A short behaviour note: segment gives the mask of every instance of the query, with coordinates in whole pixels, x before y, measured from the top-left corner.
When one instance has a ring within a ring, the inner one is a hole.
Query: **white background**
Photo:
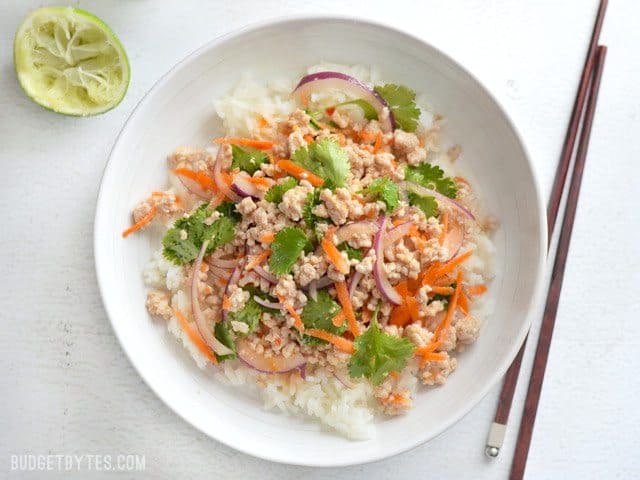
[[[547,198],[549,192],[596,11],[597,0],[527,2],[504,0],[432,1],[218,1],[104,0],[71,2],[102,17],[120,37],[130,56],[132,78],[128,94],[118,109],[93,119],[66,118],[43,110],[28,100],[13,77],[11,38],[25,13],[44,2],[4,0],[0,9],[0,319],[0,478],[9,473],[11,454],[137,453],[146,455],[146,478],[241,478],[248,479],[506,478],[530,369],[525,368],[516,395],[506,445],[499,459],[491,461],[483,456],[485,437],[495,408],[499,385],[460,423],[430,443],[388,460],[358,467],[319,470],[273,464],[240,454],[214,441],[184,423],[152,394],[123,355],[102,306],[94,273],[92,243],[93,214],[101,174],[118,130],[141,97],[168,68],[207,40],[252,22],[293,13],[317,12],[350,14],[384,21],[425,38],[467,66],[498,96],[523,132]],[[636,478],[640,469],[640,217],[638,213],[640,170],[640,4],[633,0],[611,0],[601,41],[610,46],[550,358],[527,469],[527,478]],[[531,343],[524,361],[529,366],[534,352]]]

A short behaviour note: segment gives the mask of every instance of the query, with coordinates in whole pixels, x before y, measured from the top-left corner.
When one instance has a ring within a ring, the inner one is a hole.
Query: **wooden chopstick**
[[[555,177],[547,209],[548,237],[550,243],[551,241],[562,197],[563,189],[571,161],[576,137],[584,107],[595,60],[597,46],[608,2],[607,0],[601,0],[598,10],[578,89]],[[528,337],[526,337],[517,355],[505,375],[493,422],[490,429],[485,449],[488,456],[493,457],[498,456],[504,437],[515,390]]]
[[[569,189],[566,208],[562,224],[557,253],[552,272],[552,276],[538,342],[521,422],[512,466],[510,474],[510,480],[521,480],[524,474],[538,406],[553,333],[566,262],[567,260],[580,189],[597,101],[607,48],[601,45],[597,51],[596,61],[574,167]]]

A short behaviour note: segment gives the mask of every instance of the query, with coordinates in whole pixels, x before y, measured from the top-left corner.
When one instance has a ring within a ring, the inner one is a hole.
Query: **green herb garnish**
[[[385,203],[387,212],[391,213],[398,206],[399,200],[399,190],[397,185],[392,182],[389,178],[384,177],[375,180],[369,184],[366,188],[362,190],[362,193],[373,195],[375,198],[380,200]]]
[[[405,86],[392,84],[386,84],[383,86],[377,86],[373,89],[387,102],[396,122],[402,130],[409,132],[414,132],[417,128],[420,111],[415,102],[415,92]]]
[[[246,172],[251,175],[260,169],[260,165],[268,161],[268,155],[260,150],[248,148],[242,148],[236,145],[232,145],[232,161],[231,165],[232,169],[237,168]]]
[[[344,187],[350,170],[350,162],[347,153],[332,139],[326,138],[319,141],[311,143],[308,147],[302,147],[295,151],[290,160],[324,179],[326,188],[330,188],[330,186],[340,187]]]
[[[437,166],[426,162],[414,167],[408,166],[405,169],[405,180],[411,182],[415,183],[429,189],[434,190],[450,198],[456,198],[458,187],[453,179],[445,176],[443,170]],[[423,196],[413,193],[409,193],[408,197],[410,204],[421,208],[427,217],[436,216],[438,212],[438,206],[434,196]]]
[[[264,199],[270,202],[278,204],[282,201],[284,193],[298,185],[298,183],[296,179],[292,177],[287,177],[282,183],[276,184],[269,188],[265,194]]]
[[[346,252],[349,259],[355,259],[361,261],[364,257],[364,253],[359,249],[351,247],[347,242],[342,242],[337,246],[338,250]]]
[[[219,355],[215,354],[218,362],[222,362],[236,358],[236,349],[234,341],[232,337],[229,325],[226,321],[217,322],[214,328],[214,336],[224,345],[233,351],[235,353],[224,355]]]
[[[364,376],[370,380],[373,385],[378,385],[383,382],[387,375],[393,371],[401,371],[414,353],[415,347],[409,340],[384,333],[380,329],[377,322],[377,317],[380,306],[379,304],[372,318],[369,327],[365,333],[357,337],[354,343],[355,352],[349,362],[349,372],[351,377],[356,378]]]
[[[353,100],[347,101],[337,104],[334,108],[347,105],[356,105],[363,111],[364,117],[368,120],[378,120],[378,113],[372,105],[366,101],[361,99],[357,99]]]
[[[183,265],[195,260],[204,242],[209,241],[206,253],[210,253],[217,248],[231,241],[234,237],[234,230],[235,222],[227,216],[222,216],[209,226],[204,222],[214,212],[208,203],[204,203],[187,217],[181,218],[175,221],[173,226],[165,235],[162,240],[163,254],[168,260],[177,265]]]
[[[338,335],[342,334],[347,329],[346,320],[341,327],[336,327],[332,322],[333,318],[340,312],[341,308],[331,297],[326,290],[320,290],[317,294],[317,300],[309,299],[301,314],[301,318],[305,328],[313,328],[325,330],[331,333]],[[308,344],[321,344],[326,342],[320,339],[303,334],[303,341]]]
[[[271,273],[275,275],[281,275],[289,273],[291,269],[301,254],[304,250],[309,251],[312,247],[304,232],[301,229],[293,227],[287,227],[275,234],[275,238],[270,247],[272,252],[269,258],[269,265]]]
[[[229,218],[235,222],[241,222],[242,216],[236,209],[236,204],[230,201],[225,201],[220,204],[215,210],[219,212],[224,216]]]

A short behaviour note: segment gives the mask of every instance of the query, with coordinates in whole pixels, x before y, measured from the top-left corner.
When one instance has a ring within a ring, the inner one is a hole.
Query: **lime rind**
[[[119,104],[126,94],[130,77],[128,58],[116,35],[101,19],[85,11],[69,7],[44,7],[31,12],[17,31],[14,41],[14,62],[18,80],[28,96],[41,106],[62,114],[82,116],[94,115],[106,112]]]

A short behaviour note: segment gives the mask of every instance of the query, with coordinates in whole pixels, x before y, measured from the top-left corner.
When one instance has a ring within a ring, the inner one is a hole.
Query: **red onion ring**
[[[237,283],[239,279],[244,266],[244,260],[236,266],[229,277],[224,289],[223,296],[226,296],[231,286]],[[223,321],[227,319],[227,311],[222,308],[222,319]]]
[[[374,278],[379,291],[384,296],[386,300],[396,305],[402,304],[402,298],[398,292],[390,284],[385,271],[383,245],[383,238],[386,231],[387,219],[386,215],[381,215],[378,221],[379,230],[376,234],[373,247],[376,254],[376,260],[374,264]]]
[[[303,77],[293,91],[293,96],[301,103],[303,98],[315,92],[331,88],[342,91],[351,96],[356,98],[360,98],[366,101],[375,109],[378,114],[378,120],[382,118],[383,110],[387,107],[389,114],[386,120],[380,121],[381,128],[385,131],[393,131],[396,127],[394,116],[386,101],[373,89],[363,82],[351,76],[339,72],[329,71],[323,71],[310,74]]]
[[[210,259],[208,262],[210,266],[213,266],[224,269],[231,269],[236,267],[238,263],[238,259],[229,259],[213,258],[215,259]]]
[[[253,268],[254,272],[262,278],[268,282],[274,284],[278,282],[278,280],[276,276],[271,273],[267,271],[260,265]]]
[[[349,288],[348,290],[350,299],[353,298],[354,293],[359,283],[363,276],[362,272],[356,271],[353,276],[352,276],[349,284]]]
[[[378,230],[378,226],[374,222],[368,221],[362,221],[358,222],[354,222],[343,226],[338,229],[335,234],[337,238],[339,243],[347,241],[356,235],[372,235]]]
[[[447,261],[453,259],[459,252],[464,242],[465,234],[463,226],[456,222],[451,221],[449,224],[448,230],[444,238],[443,246],[447,248],[449,255]]]
[[[189,192],[202,199],[207,200],[211,200],[214,195],[214,192],[204,189],[195,181],[177,174],[175,174],[185,189]]]
[[[194,264],[193,269],[191,283],[191,304],[192,312],[198,331],[207,345],[218,355],[224,355],[233,354],[233,351],[220,342],[214,335],[211,329],[209,329],[201,311],[199,301],[199,277],[200,267],[210,240],[206,240],[203,244]]]
[[[277,302],[271,302],[263,299],[256,295],[253,296],[254,301],[260,305],[265,307],[266,308],[277,310],[281,310],[283,309],[283,305],[281,303]]]
[[[406,181],[399,184],[405,189],[421,196],[431,196],[436,198],[436,200],[447,203],[464,215],[470,219],[475,221],[475,217],[468,209],[458,202],[434,190],[426,188],[413,182]]]
[[[301,369],[305,366],[306,362],[304,358],[299,352],[288,358],[280,356],[269,357],[259,354],[252,349],[247,339],[240,339],[236,344],[237,354],[238,358],[246,365],[255,370],[265,373],[286,373],[297,369]]]
[[[229,187],[225,182],[222,176],[222,153],[225,148],[231,148],[226,145],[221,145],[218,150],[215,162],[214,167],[213,175],[214,181],[219,189],[226,197],[235,202],[238,202],[242,199],[232,190]]]
[[[309,283],[309,294],[311,298],[315,301],[317,301],[317,295],[318,291],[317,286],[317,280],[314,280]]]
[[[339,370],[335,370],[333,374],[336,379],[345,387],[351,389],[355,388],[355,384],[341,371]]]
[[[248,175],[243,172],[236,175],[235,176],[231,185],[231,189],[241,197],[251,197],[256,199],[260,198],[260,192],[256,186],[252,183],[247,180]]]
[[[384,241],[384,248],[388,247],[397,241],[401,238],[407,235],[411,229],[414,223],[413,221],[407,221],[389,230],[385,236]]]

